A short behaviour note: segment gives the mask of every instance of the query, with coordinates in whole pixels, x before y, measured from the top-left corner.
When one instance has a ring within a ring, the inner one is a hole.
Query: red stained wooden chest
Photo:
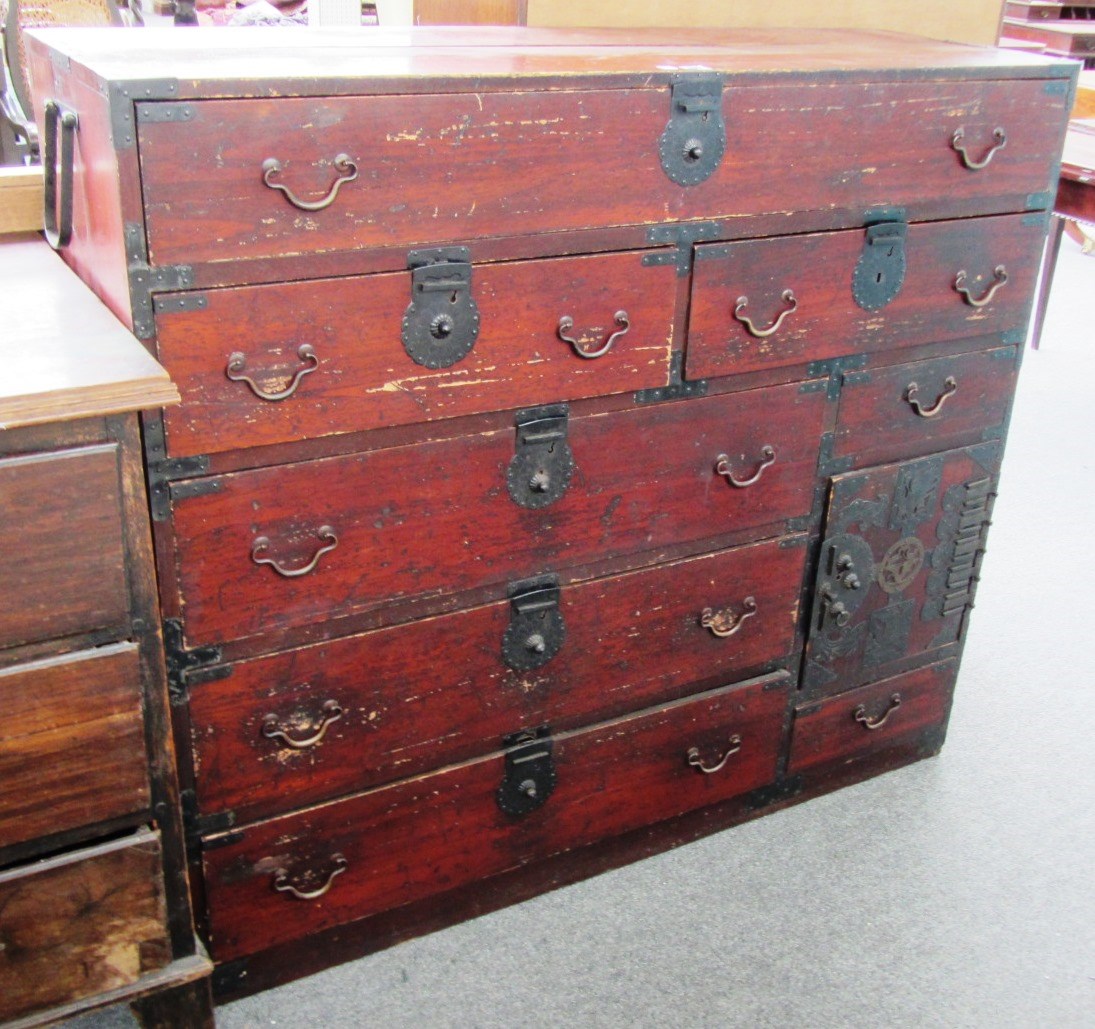
[[[1071,64],[888,35],[819,32],[788,41],[760,33],[415,30],[412,36],[194,32],[147,45],[141,33],[44,32],[33,43],[37,83],[74,155],[58,176],[74,207],[65,257],[168,366],[184,404],[146,424],[145,445],[196,887],[222,997],[254,989],[620,863],[939,751],[975,589],[1073,84]]]

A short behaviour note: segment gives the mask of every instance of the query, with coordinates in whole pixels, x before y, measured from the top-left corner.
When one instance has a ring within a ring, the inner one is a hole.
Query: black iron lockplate
[[[722,114],[722,94],[723,84],[721,74],[700,72],[682,74],[672,79],[670,117],[659,143],[659,153],[663,169],[672,182],[685,186],[696,185],[708,179],[719,166],[726,150],[726,132]]]
[[[520,506],[532,509],[544,508],[557,500],[567,491],[575,466],[573,456],[568,440],[568,405],[564,403],[518,411],[515,419],[517,432],[515,446],[516,452],[507,469],[507,488],[512,499]]]
[[[884,221],[866,226],[864,245],[853,275],[853,295],[858,306],[868,311],[879,310],[895,299],[903,286],[906,270],[905,244],[908,226],[905,221]]]
[[[478,337],[480,325],[479,310],[472,296],[472,268],[468,247],[445,247],[413,251],[408,254],[408,266],[411,271],[411,301],[405,312],[402,323],[402,342],[407,353],[416,363],[432,369],[446,368],[458,362],[469,353]]]
[[[511,607],[511,620],[503,635],[502,654],[504,664],[516,671],[529,671],[546,665],[560,650],[565,640],[566,630],[560,607],[560,590],[556,576],[546,576],[541,578],[514,583],[508,590]]]
[[[496,795],[497,802],[502,811],[513,816],[527,815],[544,804],[556,786],[557,776],[552,754],[553,743],[547,725],[534,730],[523,731],[505,738],[503,743],[506,748],[504,775]]]

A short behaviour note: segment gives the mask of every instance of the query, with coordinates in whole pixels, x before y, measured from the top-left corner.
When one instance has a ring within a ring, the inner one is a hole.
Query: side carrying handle
[[[47,100],[45,104],[43,133],[44,199],[43,222],[46,240],[53,249],[59,250],[68,245],[72,237],[73,218],[74,139],[78,124],[78,114],[63,108],[54,100]],[[60,135],[60,159],[58,162],[58,135]]]

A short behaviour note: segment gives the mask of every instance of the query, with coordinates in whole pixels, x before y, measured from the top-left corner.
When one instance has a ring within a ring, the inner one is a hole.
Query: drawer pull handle
[[[902,699],[899,693],[895,692],[891,695],[888,708],[876,718],[872,718],[867,715],[865,705],[858,705],[852,712],[854,720],[869,730],[875,730],[883,727],[892,714],[901,706]]]
[[[295,393],[302,379],[313,372],[319,367],[320,361],[311,344],[303,344],[297,351],[298,356],[305,364],[294,373],[286,387],[278,391],[268,392],[259,387],[253,379],[244,373],[246,358],[242,352],[232,352],[225,370],[226,377],[233,382],[245,382],[257,398],[265,401],[274,402],[287,399]]]
[[[334,530],[330,525],[324,525],[317,531],[320,539],[326,541],[317,550],[309,562],[300,568],[292,569],[285,568],[272,558],[261,556],[268,548],[271,540],[265,536],[257,537],[253,542],[251,550],[251,558],[254,563],[261,565],[269,565],[280,575],[287,578],[296,578],[307,574],[315,569],[321,557],[336,548],[338,544],[338,540]]]
[[[771,336],[778,330],[784,319],[795,311],[798,305],[797,299],[791,289],[783,290],[782,299],[788,306],[782,310],[768,327],[764,329],[757,328],[751,318],[743,313],[748,303],[748,296],[742,296],[737,299],[733,313],[733,317],[745,326],[750,335],[759,338],[765,338]]]
[[[708,775],[717,773],[723,769],[731,757],[740,752],[741,748],[741,736],[736,734],[729,739],[730,746],[716,765],[709,766],[704,764],[698,747],[691,747],[687,753],[687,761],[689,765]]]
[[[956,274],[954,282],[954,289],[961,294],[966,303],[976,308],[984,307],[989,304],[998,289],[1007,283],[1008,277],[1005,266],[999,264],[994,270],[994,281],[980,299],[975,299],[972,295],[972,291],[965,287],[966,274],[965,269]]]
[[[574,324],[573,318],[569,316],[563,316],[559,321],[557,328],[557,335],[564,342],[570,344],[574,351],[579,357],[590,360],[599,358],[609,353],[616,341],[628,332],[630,327],[629,319],[626,311],[620,310],[615,313],[614,317],[616,325],[620,327],[609,336],[603,345],[598,350],[588,350],[576,339],[566,334],[573,330]]]
[[[731,469],[729,456],[725,454],[718,455],[715,470],[718,475],[722,476],[733,486],[737,488],[745,488],[754,484],[759,480],[766,469],[774,463],[776,459],[774,449],[770,445],[766,445],[761,449],[762,459],[758,464],[756,470],[753,475],[746,479],[737,479]]]
[[[727,638],[737,633],[746,619],[757,614],[757,605],[754,597],[748,596],[742,600],[742,612],[737,616],[728,608],[717,612],[709,607],[702,610],[700,620],[701,627],[709,629],[716,636],[720,638]]]
[[[934,403],[929,407],[923,407],[918,398],[919,386],[915,381],[908,384],[905,393],[905,398],[918,416],[928,418],[934,417],[940,413],[946,400],[957,392],[958,386],[956,379],[952,376],[948,376],[944,382],[944,387]]]
[[[278,715],[272,713],[265,716],[262,728],[262,735],[268,739],[276,740],[295,750],[303,750],[319,744],[323,739],[329,726],[342,717],[344,710],[337,701],[327,700],[323,705],[321,718],[313,734],[305,739],[295,739],[289,736],[287,729],[281,726]]]
[[[970,170],[979,170],[985,168],[991,161],[997,152],[1006,146],[1007,138],[1004,128],[998,127],[993,130],[993,143],[988,149],[982,159],[978,161],[971,160],[964,144],[964,127],[958,127],[952,137],[951,146],[959,155],[964,166]]]
[[[281,191],[292,205],[302,210],[312,212],[323,210],[333,203],[342,185],[357,178],[358,170],[356,165],[346,153],[340,153],[335,157],[333,165],[337,172],[337,176],[327,195],[319,201],[304,201],[295,196],[289,187],[272,179],[283,171],[281,162],[273,157],[268,158],[262,163],[263,182],[267,187]]]
[[[300,900],[313,900],[321,898],[330,890],[335,878],[347,869],[348,863],[341,854],[334,854],[331,859],[333,866],[322,885],[314,889],[302,889],[289,882],[289,872],[284,869],[279,869],[275,872],[274,889],[280,892],[288,893],[293,897]]]

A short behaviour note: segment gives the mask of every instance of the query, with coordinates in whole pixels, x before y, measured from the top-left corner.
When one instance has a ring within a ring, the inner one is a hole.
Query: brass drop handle
[[[246,357],[242,352],[234,352],[230,355],[225,371],[226,377],[233,382],[245,382],[257,398],[267,401],[275,402],[287,399],[295,393],[302,379],[313,372],[319,367],[320,361],[311,344],[302,344],[296,353],[304,364],[292,376],[289,382],[282,390],[267,392],[257,385],[254,380],[244,373]]]
[[[700,618],[701,626],[710,630],[716,637],[725,638],[732,636],[740,630],[745,620],[757,614],[757,605],[754,596],[746,596],[742,602],[742,612],[736,616],[729,607],[717,612],[709,607],[703,609]]]
[[[259,536],[253,542],[251,550],[251,560],[258,565],[269,565],[280,575],[287,578],[296,578],[307,574],[315,569],[321,557],[325,554],[335,549],[338,544],[338,539],[332,526],[325,525],[320,527],[317,534],[324,542],[316,551],[310,561],[303,566],[295,569],[286,568],[273,559],[262,555],[270,547],[270,539],[265,536]]]
[[[341,854],[333,854],[331,858],[332,868],[322,885],[312,890],[301,889],[290,882],[288,870],[276,869],[273,885],[275,890],[289,894],[296,899],[308,901],[321,898],[330,890],[335,878],[347,870],[348,862]]]
[[[688,750],[686,755],[688,765],[707,775],[714,774],[722,770],[732,756],[740,752],[742,741],[740,735],[735,734],[729,738],[729,748],[715,765],[706,765],[703,761],[699,747],[693,747]]]
[[[861,704],[856,707],[852,713],[854,720],[868,730],[875,730],[884,726],[892,714],[901,706],[902,700],[900,693],[896,692],[891,695],[888,707],[882,714],[874,718],[869,717],[866,712],[866,706]]]
[[[330,725],[342,717],[344,710],[336,700],[328,700],[322,705],[320,721],[313,734],[303,739],[294,739],[288,733],[289,727],[282,727],[279,716],[273,713],[267,714],[263,721],[262,734],[265,738],[275,740],[295,750],[303,750],[319,744],[323,739]]]
[[[566,334],[573,330],[574,324],[573,318],[567,315],[560,318],[557,328],[557,334],[560,340],[569,344],[578,356],[585,359],[596,359],[606,355],[612,348],[616,341],[629,331],[630,323],[626,310],[620,310],[615,313],[614,318],[616,325],[620,327],[611,334],[600,348],[595,350],[586,349],[579,341]]]
[[[960,127],[952,134],[951,146],[959,155],[964,166],[970,170],[979,170],[985,168],[991,161],[997,152],[1006,146],[1007,139],[1005,130],[1001,127],[993,129],[993,143],[988,149],[981,160],[971,160],[964,144],[964,127]]]
[[[782,294],[782,299],[785,304],[789,305],[779,312],[774,321],[766,329],[759,329],[748,315],[743,313],[748,303],[748,297],[743,295],[738,298],[733,313],[733,317],[745,326],[746,330],[753,336],[757,338],[765,338],[771,336],[778,330],[784,319],[795,311],[798,305],[797,299],[791,289],[785,289]]]
[[[905,399],[918,416],[928,418],[934,417],[940,413],[947,399],[957,392],[958,386],[956,379],[952,376],[948,376],[945,380],[943,389],[934,403],[928,407],[924,407],[918,399],[919,387],[915,381],[908,384],[905,391]]]
[[[764,445],[761,450],[762,459],[758,464],[756,470],[753,475],[746,479],[737,479],[731,467],[729,455],[723,454],[717,455],[715,470],[718,475],[722,476],[733,486],[737,488],[746,488],[756,483],[761,477],[765,470],[775,462],[776,458],[774,448],[769,445]]]
[[[282,171],[282,164],[278,159],[271,157],[264,160],[262,166],[262,177],[264,185],[272,189],[280,190],[291,204],[301,210],[312,212],[323,210],[334,202],[339,190],[343,184],[355,180],[358,175],[357,166],[347,154],[341,152],[335,158],[333,163],[337,176],[328,193],[319,201],[304,201],[295,196],[291,189],[282,183],[273,181]]]
[[[995,294],[1008,280],[1008,275],[1005,266],[999,264],[994,270],[994,280],[980,299],[975,299],[972,295],[972,291],[965,286],[966,271],[962,270],[957,273],[954,282],[954,288],[963,298],[967,304],[976,308],[984,307],[989,304]]]

